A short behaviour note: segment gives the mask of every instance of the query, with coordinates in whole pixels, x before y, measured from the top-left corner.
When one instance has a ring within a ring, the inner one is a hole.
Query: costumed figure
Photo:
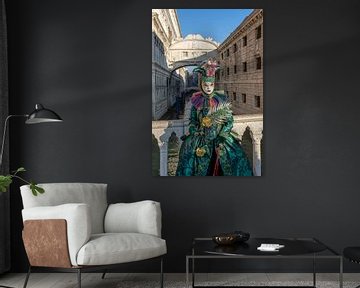
[[[228,101],[227,96],[214,90],[215,78],[215,72],[217,68],[217,64],[215,60],[209,59],[206,63],[194,69],[194,72],[199,72],[199,85],[202,92],[197,92],[192,95],[191,100],[192,105],[190,114],[189,133],[181,138],[183,142],[180,149],[176,176],[253,176],[252,170],[251,166],[235,132],[232,131],[233,125],[233,117],[231,109],[231,103]]]

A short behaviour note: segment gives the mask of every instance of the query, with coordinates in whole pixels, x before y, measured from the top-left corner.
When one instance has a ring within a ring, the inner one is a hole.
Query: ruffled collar
[[[202,92],[197,92],[192,95],[191,100],[192,105],[198,110],[202,108],[204,104],[205,100],[209,100],[208,101],[210,108],[215,108],[220,104],[227,102],[226,100],[226,96],[225,95],[217,94],[215,91],[213,95],[209,97],[208,95],[204,96]]]

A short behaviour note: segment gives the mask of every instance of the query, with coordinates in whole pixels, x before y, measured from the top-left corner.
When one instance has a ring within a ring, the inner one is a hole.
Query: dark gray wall
[[[163,235],[168,245],[166,271],[176,272],[185,271],[185,256],[193,237],[211,235],[218,232],[239,229],[247,230],[254,236],[297,237],[317,237],[340,251],[346,245],[360,245],[359,172],[358,174],[360,129],[359,97],[360,2],[356,0],[316,1],[228,1],[224,4],[209,0],[197,3],[195,7],[264,8],[264,93],[265,139],[264,177],[256,178],[153,178],[151,174],[151,8],[184,8],[192,6],[190,1],[151,1],[52,0],[8,1],[11,113],[22,113],[32,110],[34,103],[42,103],[55,110],[66,120],[61,125],[37,125],[24,128],[22,121],[14,120],[11,129],[11,151],[12,169],[22,165],[29,170],[27,176],[39,182],[104,182],[109,184],[109,202],[153,199],[161,202],[163,213]],[[21,239],[21,200],[15,183],[12,187],[12,271],[24,271],[27,262]],[[157,267],[152,264],[124,266],[130,271],[154,271]],[[267,268],[265,264],[255,263],[256,267]],[[230,268],[230,264],[221,266],[224,270]]]

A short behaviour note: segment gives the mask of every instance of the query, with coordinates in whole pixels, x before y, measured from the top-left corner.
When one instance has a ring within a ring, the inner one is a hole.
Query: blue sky
[[[177,12],[181,28],[182,36],[184,37],[189,34],[200,34],[205,37],[211,37],[216,41],[222,43],[229,35],[245,18],[248,15],[254,10],[252,9],[177,9]]]

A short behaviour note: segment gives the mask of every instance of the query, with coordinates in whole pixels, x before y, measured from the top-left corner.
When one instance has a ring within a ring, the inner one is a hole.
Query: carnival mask
[[[201,85],[201,87],[204,93],[208,95],[211,95],[213,93],[214,89],[214,82],[203,82],[202,80]]]

